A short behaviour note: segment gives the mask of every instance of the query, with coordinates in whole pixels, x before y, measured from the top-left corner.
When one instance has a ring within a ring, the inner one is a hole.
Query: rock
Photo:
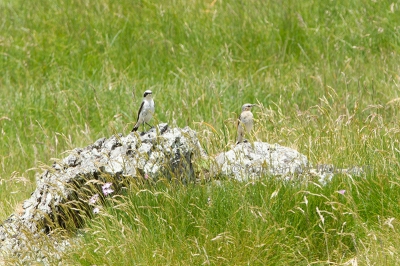
[[[143,177],[156,179],[160,177],[182,180],[182,182],[189,182],[195,179],[192,161],[195,157],[205,155],[194,131],[187,127],[182,129],[178,128],[169,129],[167,124],[161,124],[140,136],[135,132],[125,136],[121,134],[115,135],[108,139],[102,138],[87,147],[74,149],[67,157],[56,163],[37,178],[37,186],[31,197],[23,203],[23,210],[21,215],[12,215],[0,225],[0,252],[23,258],[24,250],[32,244],[31,239],[48,234],[54,229],[60,227],[64,228],[77,227],[81,224],[81,213],[90,215],[88,203],[84,201],[94,195],[96,191],[101,193],[101,185],[107,182],[111,182],[114,190],[118,188],[121,178],[129,179],[134,178],[138,179]]]
[[[123,183],[136,179],[150,179],[167,178],[171,180],[178,180],[184,183],[195,181],[195,175],[192,163],[197,160],[207,165],[213,165],[204,167],[211,178],[217,175],[229,176],[241,181],[267,174],[288,177],[305,172],[308,168],[307,157],[292,149],[262,142],[248,143],[240,143],[231,150],[220,154],[214,159],[207,157],[199,142],[194,131],[188,127],[182,128],[168,128],[168,124],[159,124],[158,126],[140,135],[136,132],[126,135],[118,134],[108,138],[102,138],[84,148],[77,148],[71,151],[67,157],[59,160],[37,177],[37,186],[31,197],[21,204],[22,211],[12,215],[0,225],[0,253],[15,257],[23,262],[27,262],[38,259],[47,265],[51,265],[58,262],[51,261],[57,258],[56,254],[52,254],[48,247],[35,246],[35,243],[53,243],[51,248],[62,252],[69,244],[68,240],[57,242],[52,236],[52,232],[57,228],[73,229],[82,225],[82,217],[91,216],[96,208],[94,204],[101,195],[105,196],[121,192]]]
[[[232,149],[226,152],[220,153],[216,158],[217,168],[218,174],[234,178],[240,181],[243,181],[254,178],[259,177],[264,174],[275,175],[286,177],[290,177],[296,174],[300,174],[308,170],[309,165],[306,156],[293,149],[281,146],[277,144],[272,145],[264,142],[255,142],[253,143],[245,142],[237,145]]]

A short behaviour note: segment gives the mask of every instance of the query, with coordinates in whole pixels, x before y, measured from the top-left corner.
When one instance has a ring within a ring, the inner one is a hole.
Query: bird
[[[137,121],[131,132],[137,131],[140,125],[145,124],[146,124],[151,127],[148,123],[151,119],[152,118],[155,111],[155,106],[154,101],[152,95],[152,91],[147,89],[144,93],[142,102],[138,112]]]
[[[244,137],[245,132],[249,132],[252,130],[253,126],[253,115],[251,111],[251,108],[256,105],[254,104],[247,103],[242,106],[242,111],[239,117],[237,125],[237,134],[238,132],[237,140],[236,144],[247,141]]]

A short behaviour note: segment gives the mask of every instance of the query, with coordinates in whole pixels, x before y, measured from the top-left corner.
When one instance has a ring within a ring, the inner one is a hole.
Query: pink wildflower
[[[103,194],[106,196],[112,193],[113,192],[115,191],[112,188],[111,190],[112,183],[105,183],[102,187]]]
[[[346,192],[346,190],[341,190],[337,191],[339,194],[344,195]]]
[[[99,196],[100,195],[97,194],[93,195],[89,200],[89,204],[91,205],[93,205],[98,201],[99,197]]]

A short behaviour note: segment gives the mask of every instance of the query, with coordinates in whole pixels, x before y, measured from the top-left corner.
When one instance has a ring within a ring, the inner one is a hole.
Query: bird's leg
[[[153,126],[152,126],[146,122],[146,123],[150,128],[150,129],[155,127]]]
[[[143,136],[145,133],[144,128],[145,130],[144,126],[144,122],[142,125],[143,129],[141,133],[140,132],[140,136]]]

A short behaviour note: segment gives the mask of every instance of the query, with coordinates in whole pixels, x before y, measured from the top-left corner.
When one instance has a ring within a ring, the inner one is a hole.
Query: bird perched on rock
[[[131,132],[137,131],[140,125],[142,124],[146,124],[151,127],[148,123],[151,119],[152,118],[155,111],[155,106],[154,101],[152,95],[152,91],[147,89],[144,93],[142,102],[139,110],[138,113],[137,121],[134,127]]]
[[[239,117],[237,127],[237,133],[238,135],[236,144],[246,141],[247,141],[244,137],[245,132],[249,132],[252,130],[253,126],[253,115],[251,112],[251,108],[256,105],[247,103],[242,106],[242,111]]]

